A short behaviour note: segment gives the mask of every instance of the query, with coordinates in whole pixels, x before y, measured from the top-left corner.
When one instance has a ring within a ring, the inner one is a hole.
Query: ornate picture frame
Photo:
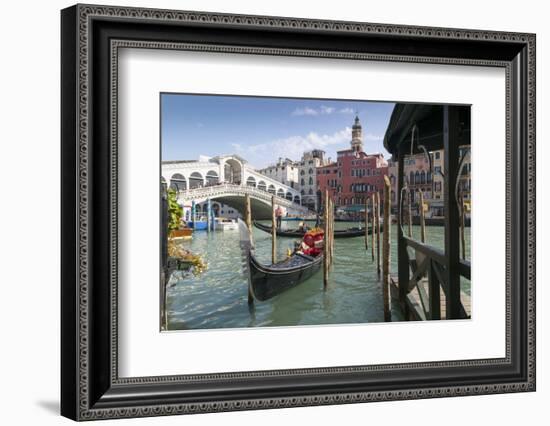
[[[257,409],[531,391],[535,390],[535,34],[300,19],[88,5],[76,5],[61,12],[62,88],[62,181],[62,232],[61,333],[62,337],[61,414],[75,420],[84,420]],[[506,193],[507,197],[506,232],[506,354],[504,358],[315,368],[127,378],[118,376],[117,279],[117,209],[118,197],[117,174],[117,57],[119,47],[208,51],[232,53],[414,63],[490,66],[506,70]]]

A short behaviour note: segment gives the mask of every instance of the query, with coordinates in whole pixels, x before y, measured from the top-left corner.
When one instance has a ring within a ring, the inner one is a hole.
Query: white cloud
[[[288,158],[295,160],[299,160],[304,152],[314,149],[322,149],[326,151],[328,155],[334,157],[335,151],[347,146],[351,138],[351,128],[347,127],[332,134],[319,134],[315,132],[310,132],[305,135],[295,135],[284,138],[274,140],[266,143],[246,146],[246,145],[235,143],[230,144],[236,153],[244,158],[252,165],[258,168],[262,168],[276,161],[279,157]]]
[[[355,113],[355,110],[349,107],[346,107],[338,109],[328,106],[322,105],[318,108],[306,107],[301,108],[297,108],[292,112],[291,116],[310,116],[329,115],[334,113],[347,114],[351,114]]]
[[[299,108],[295,109],[292,113],[293,116],[314,116],[319,115],[320,111],[313,108],[307,107],[303,107],[305,108]]]

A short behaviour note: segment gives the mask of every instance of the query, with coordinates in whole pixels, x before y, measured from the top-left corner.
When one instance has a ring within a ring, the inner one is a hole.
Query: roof
[[[414,141],[418,141],[413,150],[413,153],[421,152],[416,145],[421,145],[425,146],[427,150],[443,149],[443,105],[427,104],[418,104],[398,103],[394,107],[387,129],[384,136],[384,146],[392,155],[396,155],[400,145],[404,144],[405,151],[410,153],[410,144],[413,127],[415,129]],[[470,129],[471,125],[470,110],[470,106],[462,105],[452,105],[451,108],[458,108],[459,120],[459,145],[470,145]]]

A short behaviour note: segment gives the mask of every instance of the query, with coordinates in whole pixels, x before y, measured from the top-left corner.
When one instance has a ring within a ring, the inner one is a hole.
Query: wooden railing
[[[442,290],[446,300],[451,297],[449,290],[449,282],[448,259],[445,255],[444,251],[413,239],[403,236],[406,247],[412,249],[414,253],[414,259],[410,257],[409,250],[405,250],[407,263],[410,271],[406,288],[407,310],[413,309],[412,316],[421,319],[442,319],[441,302],[441,292]],[[469,280],[471,275],[471,266],[468,260],[460,260],[458,268],[459,275]],[[466,310],[462,300],[458,300],[459,318],[466,318],[470,317],[469,306]],[[412,294],[416,289],[421,310],[417,308],[416,301]],[[443,317],[448,318],[448,314]]]

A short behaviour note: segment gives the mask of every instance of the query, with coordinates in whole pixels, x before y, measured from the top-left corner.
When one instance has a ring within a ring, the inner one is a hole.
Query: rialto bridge
[[[308,209],[301,205],[301,195],[297,190],[261,174],[256,171],[247,164],[245,160],[235,155],[201,158],[197,161],[168,161],[162,162],[162,182],[178,192],[178,200],[185,208],[194,201],[197,205],[209,199],[217,201],[232,207],[240,212],[244,212],[244,201],[247,193],[251,199],[252,216],[256,219],[266,219],[271,218],[271,195],[275,196],[277,205],[290,215],[303,215],[308,213]]]

